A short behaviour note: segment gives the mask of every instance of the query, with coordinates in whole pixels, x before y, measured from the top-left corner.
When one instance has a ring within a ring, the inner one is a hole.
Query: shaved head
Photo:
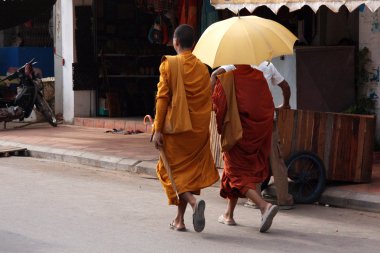
[[[185,49],[191,49],[193,46],[195,39],[195,34],[194,30],[191,26],[186,24],[183,24],[179,26],[175,30],[173,38],[176,39],[181,47]]]

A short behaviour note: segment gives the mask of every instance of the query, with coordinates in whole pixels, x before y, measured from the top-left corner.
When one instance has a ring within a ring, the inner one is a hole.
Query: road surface
[[[297,252],[301,253],[314,252],[353,252],[378,253],[380,245],[380,214],[314,205],[298,205],[295,210],[280,211],[268,233],[259,233],[260,215],[257,209],[244,207],[241,202],[237,208],[235,218],[239,226],[226,226],[216,221],[225,208],[225,201],[219,197],[217,187],[210,187],[202,192],[202,197],[206,202],[206,229],[201,233],[195,233],[192,227],[190,207],[184,220],[189,232],[177,232],[169,229],[169,224],[174,217],[177,208],[168,205],[160,183],[156,179],[117,171],[110,171],[78,165],[23,157],[2,157],[0,161],[0,253],[57,253],[68,253],[153,252],[218,252]]]

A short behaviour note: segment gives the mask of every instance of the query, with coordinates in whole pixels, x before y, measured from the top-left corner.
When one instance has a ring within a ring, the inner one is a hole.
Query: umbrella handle
[[[169,179],[172,185],[172,187],[176,194],[178,200],[180,200],[177,188],[174,180],[172,174],[171,168],[169,164],[165,154],[163,150],[164,149],[160,149],[160,155],[165,167],[169,177]]]

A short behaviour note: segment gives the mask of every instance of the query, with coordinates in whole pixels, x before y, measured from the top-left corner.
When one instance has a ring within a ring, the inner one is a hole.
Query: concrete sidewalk
[[[0,129],[0,146],[7,146],[27,148],[29,154],[33,157],[49,159],[98,167],[114,170],[121,170],[141,174],[156,176],[155,171],[159,153],[150,142],[150,133],[131,134],[113,133],[112,129],[98,128],[69,125],[60,125],[54,128],[46,123],[39,123],[27,125],[18,123],[7,123],[7,129]],[[368,184],[352,184],[328,185],[320,200],[321,203],[328,205],[374,212],[380,212],[380,164],[375,164],[373,168],[372,178],[372,182]]]

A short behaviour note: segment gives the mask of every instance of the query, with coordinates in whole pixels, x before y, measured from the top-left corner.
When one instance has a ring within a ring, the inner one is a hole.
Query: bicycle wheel
[[[320,197],[325,188],[326,182],[326,175],[325,168],[322,161],[320,160],[318,156],[313,153],[309,152],[299,152],[290,157],[286,163],[288,170],[288,178],[292,179],[289,185],[289,193],[293,196],[295,203],[301,203],[308,204],[316,202]]]
[[[37,110],[41,112],[44,116],[45,118],[51,126],[56,127],[57,125],[57,121],[53,112],[49,105],[43,97],[39,94],[38,93],[36,99],[35,103]]]

